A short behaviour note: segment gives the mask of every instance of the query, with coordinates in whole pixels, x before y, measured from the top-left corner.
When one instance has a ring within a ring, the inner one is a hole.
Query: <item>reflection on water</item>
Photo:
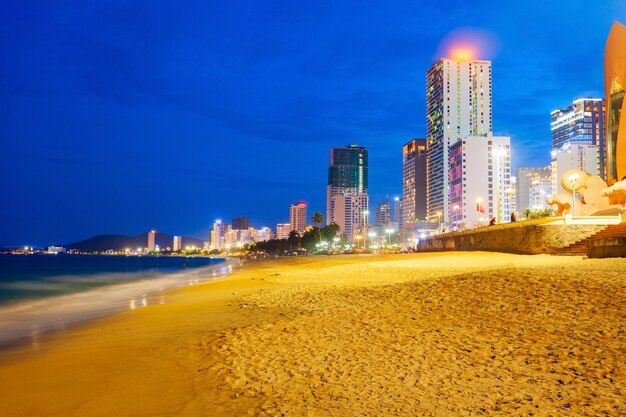
[[[165,304],[166,300],[164,291],[171,288],[194,285],[227,275],[233,271],[233,267],[228,263],[190,270],[126,283],[111,285],[87,291],[42,299],[21,302],[0,307],[0,347],[26,342],[34,349],[40,348],[42,334],[52,331],[61,330],[78,323],[126,309],[133,310],[157,304]]]

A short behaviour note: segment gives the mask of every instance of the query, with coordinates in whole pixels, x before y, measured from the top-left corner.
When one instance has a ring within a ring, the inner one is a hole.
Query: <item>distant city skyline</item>
[[[626,22],[626,1],[572,1],[566,6],[541,2],[427,4],[403,3],[361,7],[354,13],[356,2],[308,9],[288,3],[266,4],[196,2],[183,9],[165,1],[157,8],[142,4],[88,5],[77,2],[57,5],[29,0],[8,5],[0,19],[1,49],[5,64],[0,69],[0,189],[5,199],[0,209],[0,245],[67,243],[103,233],[143,233],[153,228],[177,235],[207,236],[215,221],[246,213],[255,228],[285,222],[284,207],[303,198],[310,204],[309,213],[324,212],[328,147],[355,142],[369,149],[370,209],[385,200],[402,194],[402,163],[399,148],[412,137],[426,137],[424,73],[454,46],[468,39],[476,58],[493,61],[493,134],[511,136],[513,166],[547,166],[550,161],[550,112],[582,97],[604,97],[603,74],[604,45],[613,20]],[[522,19],[530,30],[521,32],[510,21]],[[554,33],[568,33],[566,47]]]

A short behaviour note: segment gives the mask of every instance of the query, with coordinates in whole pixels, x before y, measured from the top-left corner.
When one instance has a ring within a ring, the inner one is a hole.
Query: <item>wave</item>
[[[75,324],[124,310],[142,308],[147,306],[166,303],[164,290],[194,285],[225,276],[240,266],[240,262],[226,261],[218,264],[168,274],[140,273],[134,281],[120,283],[122,275],[126,276],[123,281],[128,281],[128,274],[99,274],[89,277],[90,282],[96,280],[103,284],[111,284],[80,292],[8,304],[0,306],[0,348],[29,342],[34,348],[38,347],[41,335],[54,331],[63,330]],[[86,276],[64,276],[57,279],[67,283],[85,282]],[[30,288],[48,284],[30,281],[10,284]]]

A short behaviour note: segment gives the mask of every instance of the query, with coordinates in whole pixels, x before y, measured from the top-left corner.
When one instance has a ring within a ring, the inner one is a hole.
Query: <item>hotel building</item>
[[[340,194],[332,197],[333,214],[334,216],[333,220],[340,228],[340,234],[345,234],[347,241],[353,243],[360,230],[367,228],[369,217],[368,207],[369,201],[368,194]]]
[[[453,144],[450,150],[449,170],[450,184],[450,215],[449,227],[467,228],[486,225],[493,216],[501,222],[509,222],[512,211],[511,196],[512,192],[510,179],[511,165],[510,138],[505,136],[494,136],[490,134],[486,137],[480,136],[469,136]]]
[[[403,145],[403,177],[402,200],[402,224],[408,224],[415,223],[420,219],[423,221],[426,217],[426,170],[427,166],[426,147],[426,139],[414,139]]]
[[[305,201],[300,201],[290,206],[290,231],[293,230],[297,231],[301,235],[303,234],[307,226],[307,205]]]
[[[444,222],[458,216],[450,216],[449,185],[448,174],[450,170],[449,163],[450,159],[449,150],[452,145],[469,136],[483,136],[492,131],[492,79],[491,62],[482,60],[460,60],[441,58],[427,72],[426,108],[427,112],[427,141],[426,150],[428,155],[426,173],[426,216],[432,220],[437,219],[437,213],[441,213]]]
[[[224,249],[225,245],[225,236],[231,229],[230,225],[222,222],[221,220],[216,220],[213,225],[213,229],[210,234],[210,249]]]
[[[626,83],[626,27],[614,21],[605,47],[604,62],[604,89],[606,104],[606,130],[607,134],[606,147],[606,165],[602,167],[606,172],[606,180],[609,185],[626,178],[626,118],[623,113]]]
[[[330,224],[334,222],[341,226],[340,218],[345,218],[345,211],[342,209],[337,211],[334,204],[338,200],[334,197],[349,195],[354,195],[367,196],[368,182],[368,153],[366,148],[354,144],[344,147],[330,148],[327,188],[327,200],[326,223]],[[343,233],[346,229],[342,228],[339,233]],[[359,202],[365,201],[361,196]],[[367,206],[362,210],[367,211]]]

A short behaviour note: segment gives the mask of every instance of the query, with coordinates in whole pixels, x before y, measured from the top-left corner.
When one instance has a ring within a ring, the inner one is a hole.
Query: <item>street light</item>
[[[500,171],[500,157],[504,156],[508,153],[505,149],[501,148],[496,148],[492,153],[496,158],[497,192],[497,223],[500,224],[501,208],[501,185],[500,176],[501,178]]]
[[[376,237],[376,233],[374,232],[369,232],[368,235],[370,238],[370,246],[373,246],[373,238]]]
[[[367,230],[368,216],[369,212],[368,210],[364,210],[363,212],[364,222],[363,235],[366,236],[367,236]],[[366,250],[367,246],[367,240],[365,237],[364,242],[364,247]]]
[[[396,230],[392,229],[386,229],[385,231],[388,235],[388,240],[390,246],[391,244],[391,234]]]
[[[360,247],[359,242],[361,238],[362,240],[362,236],[360,235],[355,235],[354,239],[357,241],[357,248],[359,248]]]
[[[458,214],[460,207],[459,205],[454,205],[453,207],[455,222],[455,227],[458,227]]]
[[[573,198],[572,205],[572,218],[575,214],[575,205],[576,197],[575,199],[576,190],[580,177],[579,173],[576,172],[571,174],[567,177],[572,189],[572,200]]]
[[[442,212],[440,211],[439,210],[436,214],[436,215],[438,219],[439,228],[440,234],[441,232],[441,222]]]

